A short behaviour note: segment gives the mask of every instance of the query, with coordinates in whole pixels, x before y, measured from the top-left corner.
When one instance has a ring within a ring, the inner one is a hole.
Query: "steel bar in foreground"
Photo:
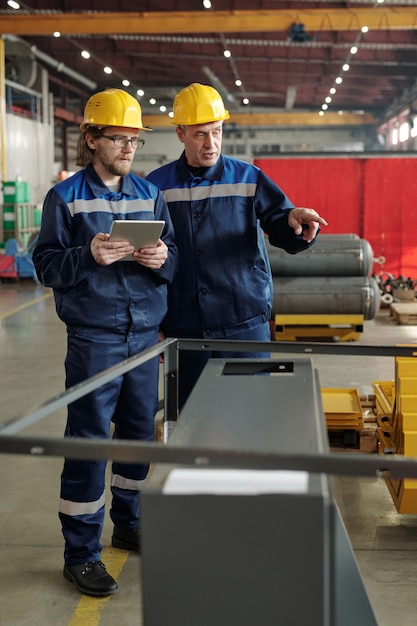
[[[417,357],[417,345],[362,345],[342,343],[333,344],[322,342],[295,342],[279,341],[265,342],[249,341],[223,340],[181,339],[176,339],[179,350],[228,351],[250,351],[275,353],[302,354],[306,356],[324,354],[354,356],[397,357]]]
[[[142,442],[118,440],[95,440],[79,438],[66,438],[62,439],[37,437],[0,436],[0,453],[27,455],[41,457],[65,457],[75,459],[102,460],[107,459],[127,463],[136,463],[141,462],[175,464],[201,467],[270,470],[277,470],[281,469],[340,475],[363,476],[381,476],[385,478],[417,478],[417,459],[413,459],[389,455],[385,457],[365,454],[360,457],[342,453],[314,454],[287,454],[244,452],[229,449],[193,448],[153,442]]]

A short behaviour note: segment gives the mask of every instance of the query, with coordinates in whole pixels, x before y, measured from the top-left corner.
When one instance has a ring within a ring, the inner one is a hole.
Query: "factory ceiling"
[[[388,112],[404,105],[417,112],[417,0],[211,0],[211,8],[205,9],[201,0],[145,0],[136,3],[130,0],[28,0],[16,10],[9,8],[6,0],[0,0],[0,30],[6,41],[6,80],[19,82],[19,64],[15,62],[13,43],[23,41],[37,61],[47,68],[56,103],[65,108],[76,96],[84,104],[90,93],[110,87],[123,87],[135,95],[139,89],[145,92],[139,97],[145,114],[166,124],[175,92],[192,81],[211,84],[220,91],[234,120],[251,116],[255,123],[263,123],[270,115],[297,124],[306,116],[334,120],[343,113],[353,119],[360,115],[364,121],[384,119]],[[84,50],[90,54],[89,60],[81,56]]]

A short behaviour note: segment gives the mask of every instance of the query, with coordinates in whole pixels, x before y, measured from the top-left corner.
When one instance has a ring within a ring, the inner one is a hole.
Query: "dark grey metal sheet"
[[[219,449],[224,448],[252,451],[313,452],[322,453],[328,450],[327,437],[323,429],[321,394],[316,382],[316,373],[309,358],[298,358],[281,360],[241,359],[210,359],[183,409],[171,442],[173,446],[177,440],[192,446],[205,445]]]
[[[333,513],[334,517],[332,527],[334,534],[334,576],[332,581],[334,602],[333,607],[334,614],[331,623],[337,626],[378,626],[376,619],[363,583],[361,575],[348,536],[338,509],[334,506]]]
[[[230,494],[226,497],[216,493],[206,494],[175,495],[164,493],[165,480],[175,466],[157,464],[141,496],[143,537],[142,566],[144,626],[210,626],[214,624],[232,626],[274,626],[279,623],[288,626],[349,626],[353,623],[363,626],[376,626],[376,622],[346,534],[331,494],[327,475],[310,473],[307,490],[300,493],[274,493],[247,495]],[[318,377],[309,358],[269,362],[272,372],[265,372],[264,365],[268,360],[234,359],[210,359],[180,416],[167,449],[204,446],[232,451],[262,453],[284,452],[315,455],[319,458],[329,452]],[[359,598],[358,602],[352,598],[352,589]]]

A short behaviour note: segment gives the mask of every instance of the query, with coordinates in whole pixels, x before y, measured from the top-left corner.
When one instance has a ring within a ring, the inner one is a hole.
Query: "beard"
[[[111,157],[103,150],[97,148],[95,152],[95,156],[101,163],[112,175],[117,176],[125,176],[130,172],[132,164],[132,160],[126,161],[120,161],[119,158],[121,157]]]
[[[130,172],[131,168],[131,162],[124,162],[112,161],[114,162],[103,163],[106,167],[110,173],[116,176],[122,176],[122,177],[126,175]]]

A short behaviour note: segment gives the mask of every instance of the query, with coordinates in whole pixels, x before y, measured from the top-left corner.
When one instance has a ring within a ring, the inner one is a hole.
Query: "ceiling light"
[[[20,9],[20,5],[17,1],[13,0],[7,0],[7,3],[9,7],[16,10]]]
[[[348,63],[346,63],[342,66],[342,70],[346,72],[347,71],[351,68],[350,67]]]
[[[242,81],[240,79],[236,79],[238,80],[235,80],[235,84],[238,88],[239,87],[242,85]]]
[[[369,29],[367,26],[363,26],[361,29],[362,34],[363,33],[367,33]]]
[[[341,84],[343,82],[343,78],[339,76],[335,79],[336,84]]]
[[[81,56],[85,59],[90,59],[91,55],[90,54],[87,50],[83,50],[82,52],[81,50]]]
[[[159,108],[161,112],[165,112],[166,111],[166,107],[165,105],[161,105]]]
[[[345,113],[341,110],[339,110],[338,113],[339,116],[341,116]]]
[[[149,101],[149,102],[151,105],[155,105],[156,104],[156,100],[155,98],[151,98]]]
[[[352,46],[350,50],[351,55],[352,54],[356,54],[358,52],[358,48],[356,46]]]
[[[244,98],[242,101],[242,102],[244,105],[248,105],[249,104],[249,100],[248,98]]]
[[[103,71],[107,74],[112,74],[112,70],[113,71],[111,67],[107,66],[103,68]]]
[[[332,99],[330,96],[328,96],[325,98],[325,102],[329,104],[331,103]]]
[[[211,6],[211,1],[209,0],[203,0],[203,4],[202,2],[204,8],[206,9],[210,9],[212,5]]]
[[[58,31],[55,31],[53,34],[53,35],[55,38],[59,38],[61,35],[62,34]]]
[[[324,111],[322,109],[320,112],[319,110],[319,115],[322,116],[324,115]]]
[[[130,86],[130,81],[126,79],[123,79],[122,82],[123,86],[127,87]]]
[[[137,95],[141,97],[142,96],[144,95],[144,91],[142,89],[138,89],[136,93],[137,93]]]
[[[324,103],[323,105],[322,103],[322,110],[324,111],[328,109],[328,105]]]
[[[170,111],[168,114],[169,117],[172,118],[174,117],[174,115],[173,111]]]
[[[232,55],[230,50],[224,50],[224,52],[223,53],[226,58],[230,58]]]
[[[336,93],[336,88],[332,87],[331,89],[330,87],[329,93],[333,95]]]

